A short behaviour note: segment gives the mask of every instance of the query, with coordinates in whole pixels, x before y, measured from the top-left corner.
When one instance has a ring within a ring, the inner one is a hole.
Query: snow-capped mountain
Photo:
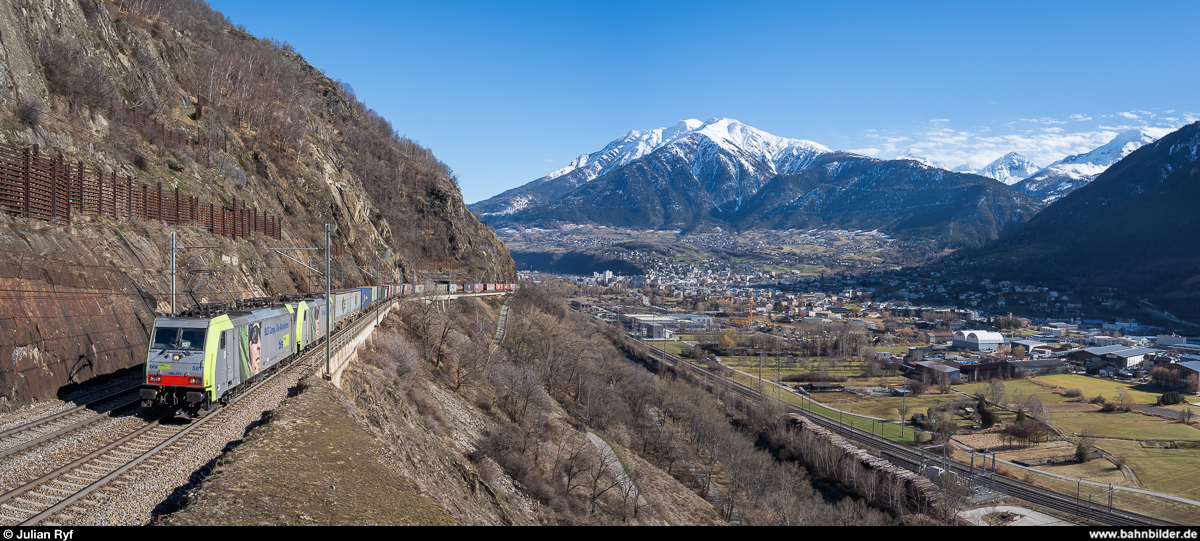
[[[670,127],[631,131],[595,152],[578,156],[568,165],[532,182],[470,206],[472,211],[484,217],[510,215],[525,208],[553,200],[586,183],[652,153],[660,151],[673,153],[693,163],[696,172],[718,168],[744,169],[757,178],[756,185],[778,174],[792,173],[808,167],[816,156],[832,151],[812,141],[780,137],[730,119],[711,118],[706,121],[686,119]]]
[[[1155,137],[1138,130],[1129,130],[1118,135],[1108,143],[1090,152],[1069,156],[1053,163],[1029,177],[1018,183],[1013,187],[1047,202],[1051,202],[1090,182],[1112,165],[1139,148],[1154,141]]]
[[[1007,185],[1012,185],[1035,174],[1039,168],[1031,161],[1015,152],[1010,152],[986,166],[973,172],[979,175],[995,179]]]
[[[922,155],[917,151],[911,148],[905,150],[894,159],[897,160],[911,160],[916,161],[924,165],[938,169],[949,170],[949,169],[944,163],[932,160]]]
[[[1194,122],[1147,144],[1138,132],[1125,132],[1100,149],[1073,157],[1073,163],[1104,163],[1103,155],[1109,158],[1126,153],[1129,144],[1139,146],[1084,186],[1053,202],[1028,222],[976,252],[965,255],[978,264],[976,272],[1027,278],[1052,286],[1085,283],[1095,287],[1114,287],[1130,298],[1143,298],[1185,319],[1200,319],[1200,282],[1194,278],[1200,262],[1200,215],[1194,211],[1200,204],[1200,122]]]
[[[730,119],[710,119],[705,122],[686,120],[669,128],[630,132],[597,152],[578,157],[568,167],[470,207],[471,211],[496,224],[572,223],[613,225],[622,227],[686,229],[712,227],[741,229],[831,227],[878,229],[903,238],[937,240],[949,246],[980,244],[1029,219],[1041,206],[1040,202],[1007,186],[974,175],[947,171],[942,164],[914,159],[915,153],[907,153],[906,159],[882,160],[836,151],[810,141],[778,137]]]

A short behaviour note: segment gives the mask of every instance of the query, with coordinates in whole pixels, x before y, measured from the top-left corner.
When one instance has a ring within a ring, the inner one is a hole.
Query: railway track
[[[233,414],[242,400],[253,397],[274,385],[280,384],[281,377],[292,373],[307,372],[303,359],[317,356],[310,352],[287,366],[282,367],[226,405],[216,408],[203,417],[190,422],[173,420],[156,420],[90,453],[0,496],[0,524],[25,526],[75,524],[77,519],[88,514],[91,506],[101,503],[104,498],[92,498],[93,494],[103,490],[118,493],[138,479],[155,473],[164,463],[188,447],[196,448],[207,435],[207,428],[214,424],[220,424]],[[291,379],[283,377],[284,383],[291,385]]]
[[[75,394],[60,401],[48,401],[0,416],[0,437],[20,427],[34,424],[48,418],[69,410],[77,409],[81,403],[102,400],[106,397],[131,389],[140,384],[140,376],[122,378]]]
[[[114,412],[139,401],[138,388],[135,386],[98,399],[86,404],[70,408],[48,416],[42,417],[6,430],[0,433],[0,460],[78,430],[107,418]]]
[[[94,437],[87,445],[75,445],[73,454],[58,452],[55,464],[46,465],[38,453],[72,437],[78,440],[90,438],[99,421],[112,418],[96,411],[116,411],[128,397],[137,403],[137,389],[128,389],[87,405],[43,417],[5,432],[19,441],[4,449],[4,464],[16,463],[19,458],[38,463],[37,473],[20,481],[5,483],[3,468],[0,464],[0,490],[12,488],[0,495],[0,525],[44,526],[71,525],[146,524],[152,511],[233,443],[238,441],[303,378],[319,368],[324,359],[324,343],[318,343],[217,409],[194,421],[161,420],[151,421],[135,416],[123,416],[124,427],[98,444]],[[338,349],[366,326],[374,324],[375,311],[370,311],[349,323],[331,337],[331,348]],[[77,418],[86,410],[91,418]]]
[[[1050,490],[999,475],[994,475],[996,491],[1026,502],[1098,524],[1109,526],[1179,526],[1172,522],[1119,509],[1107,510],[1091,502],[1083,502]],[[884,458],[899,466],[918,472],[922,463],[919,450],[912,448],[785,403],[790,413],[800,414],[836,434],[865,447],[878,450]],[[654,349],[640,342],[635,342],[650,356],[664,360],[677,370],[683,370],[710,383],[736,393],[747,400],[756,401],[764,398],[758,391],[735,381],[717,376],[685,361],[676,356]],[[960,475],[969,474],[968,466],[950,461],[951,470]]]
[[[999,475],[994,475],[995,490],[1017,499],[1086,520],[1096,524],[1114,526],[1179,526],[1173,523],[1152,517],[1118,509],[1108,510],[1096,504],[1089,504],[1044,488]],[[921,458],[918,450],[811,413],[797,408],[793,413],[799,413],[823,427],[860,445],[878,450],[882,456],[894,464],[916,472],[920,472]],[[970,475],[969,466],[951,460],[947,466],[960,477]],[[977,468],[974,473],[979,473],[981,469]]]

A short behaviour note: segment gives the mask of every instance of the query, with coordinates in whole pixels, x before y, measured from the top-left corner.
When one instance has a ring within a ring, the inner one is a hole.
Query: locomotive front
[[[156,319],[150,341],[145,368],[145,377],[141,391],[142,407],[152,407],[157,415],[197,414],[200,408],[209,406],[209,393],[206,389],[204,368],[210,323],[209,319],[168,317]]]

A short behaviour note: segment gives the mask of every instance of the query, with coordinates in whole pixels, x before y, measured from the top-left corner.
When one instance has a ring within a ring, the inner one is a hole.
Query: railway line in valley
[[[1021,501],[1055,511],[1060,514],[1082,520],[1086,523],[1107,526],[1180,526],[1172,522],[1116,508],[1110,509],[1098,502],[1086,501],[998,474],[987,478],[985,489],[991,489]],[[790,413],[801,415],[832,432],[865,448],[878,451],[879,455],[895,465],[920,473],[923,463],[920,449],[901,444],[789,404],[785,404]],[[746,400],[757,401],[764,398],[757,390],[694,365],[676,356],[637,341],[645,353],[655,359],[660,359],[675,369],[699,378],[719,388],[735,393]],[[967,480],[982,472],[977,465],[973,471],[969,465],[951,461],[946,464],[958,479]],[[923,465],[930,465],[927,459]]]
[[[305,376],[324,370],[325,348],[322,340],[271,372],[241,393],[197,419],[154,418],[140,407],[140,383],[131,387],[126,383],[80,405],[59,403],[19,412],[0,419],[0,526],[112,525],[134,525],[150,523],[156,511],[209,472],[214,460],[241,440],[290,394]],[[331,351],[338,351],[369,326],[373,327],[388,302],[379,304],[344,326],[330,337]],[[449,300],[459,296],[493,294],[489,292],[458,295],[440,295],[430,300]]]

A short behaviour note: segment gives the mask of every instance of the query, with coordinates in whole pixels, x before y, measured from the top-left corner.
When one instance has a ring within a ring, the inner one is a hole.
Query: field
[[[839,360],[835,362],[829,358],[813,359],[802,359],[789,363],[787,358],[767,355],[762,358],[762,376],[766,379],[776,381],[782,378],[785,382],[788,376],[799,374],[811,375],[819,373],[823,367],[830,376],[846,378],[846,382],[861,382],[868,383],[867,379],[861,377],[864,362],[851,360]],[[721,359],[728,367],[758,375],[760,359],[756,356],[722,356]],[[898,376],[881,378],[877,377],[868,379],[870,385],[902,385],[906,379]]]
[[[1115,486],[1124,486],[1122,477],[1117,477],[1115,466],[1106,460],[1095,460],[1083,465],[1047,466],[1038,470],[1074,477],[1074,479],[1065,479],[1039,474],[1037,470],[1026,470],[1004,465],[998,467],[999,471],[1015,478],[1054,490],[1061,494],[1069,496],[1079,495],[1082,505],[1086,505],[1090,498],[1094,505],[1107,504],[1107,486],[1098,486],[1080,482],[1081,480],[1105,484],[1110,482]],[[1113,497],[1114,507],[1161,518],[1185,525],[1195,525],[1199,523],[1196,506],[1154,496],[1117,490]],[[1195,493],[1179,495],[1197,500]],[[1171,491],[1158,489],[1169,494]]]
[[[1196,430],[1196,425],[1188,426],[1176,421],[1135,413],[1116,412],[1104,413],[1096,411],[1090,412],[1052,413],[1052,422],[1067,434],[1082,433],[1085,428],[1090,428],[1096,438],[1134,440],[1200,440],[1200,430]]]
[[[644,342],[657,352],[661,352],[665,345],[667,353],[675,355],[681,355],[692,348],[681,340],[645,340]]]
[[[1061,374],[1057,375],[1039,376],[1038,380],[1067,389],[1078,388],[1089,398],[1101,395],[1108,399],[1114,399],[1117,395],[1117,389],[1124,389],[1139,404],[1154,404],[1158,398],[1165,390],[1149,384],[1142,384],[1128,383],[1074,374]]]
[[[928,394],[918,397],[903,398],[899,397],[873,398],[869,399],[855,395],[857,401],[849,403],[838,403],[837,408],[867,416],[893,420],[898,419],[901,412],[901,408],[904,407],[909,418],[916,413],[925,413],[929,408],[960,397],[952,394],[948,395]],[[823,399],[819,395],[818,400]]]
[[[1044,403],[1049,404],[1063,402],[1069,399],[1062,395],[1054,393],[1051,389],[1038,385],[1027,380],[1009,380],[1004,382],[1005,390],[1008,404],[1014,403],[1019,393],[1028,396],[1036,395]],[[974,396],[976,392],[983,391],[986,396],[990,383],[957,384],[954,389],[969,396]]]
[[[1172,494],[1200,501],[1200,453],[1200,449],[1175,449],[1145,448],[1138,441],[1118,440],[1102,440],[1097,443],[1108,452],[1121,459],[1134,471],[1142,487],[1150,490]],[[1188,524],[1196,524],[1200,521],[1194,520]]]

